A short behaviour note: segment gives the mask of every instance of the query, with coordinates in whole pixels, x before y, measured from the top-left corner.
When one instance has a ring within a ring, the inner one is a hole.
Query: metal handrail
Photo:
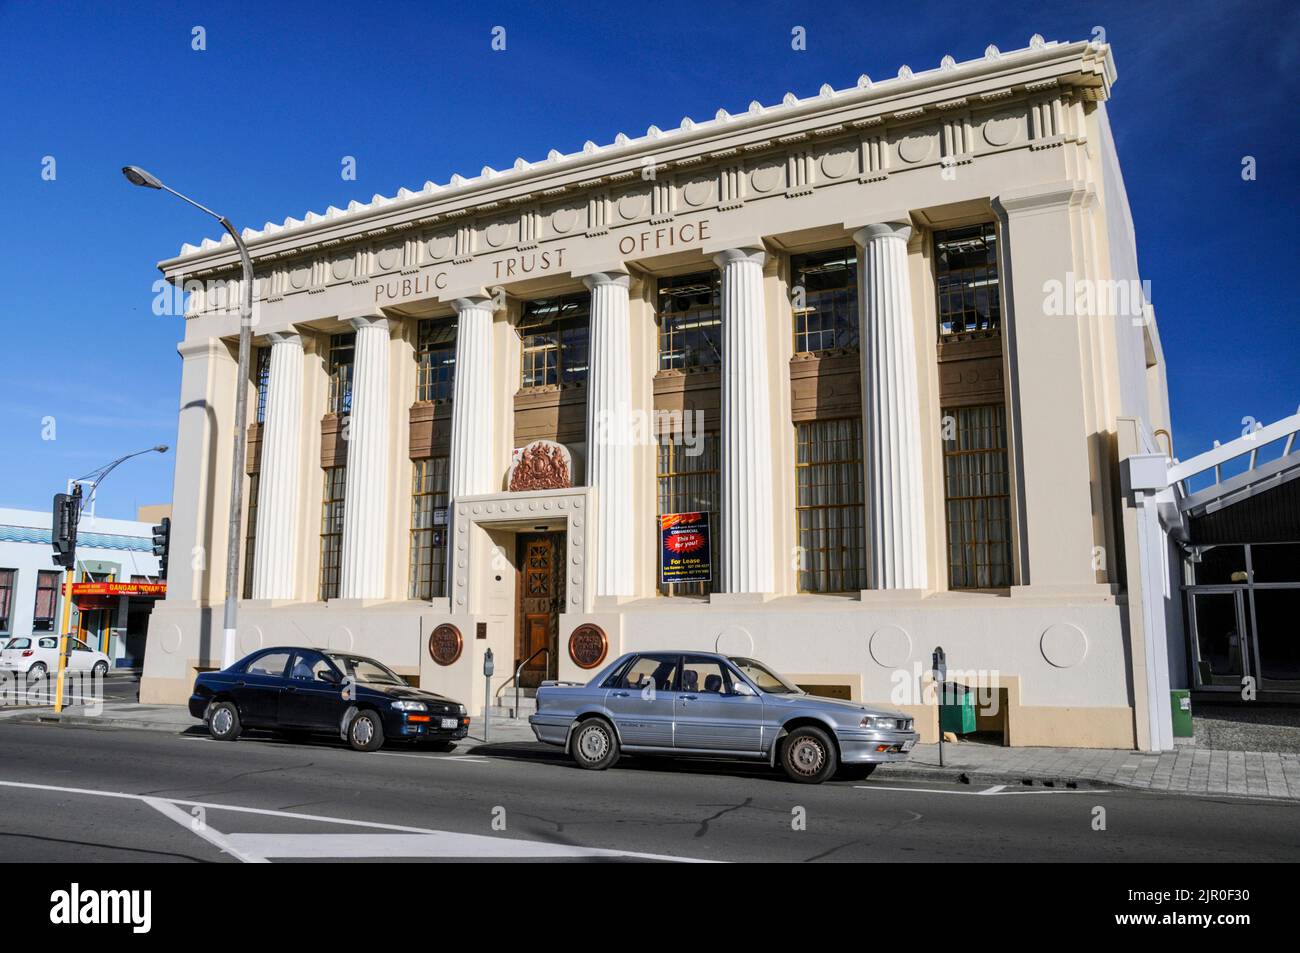
[[[513,718],[518,718],[520,695],[520,688],[519,679],[524,668],[532,661],[540,655],[545,654],[549,665],[550,647],[541,647],[521,663],[516,669],[514,675],[500,686],[494,694],[498,697],[513,681],[515,688],[515,705],[513,711]]]

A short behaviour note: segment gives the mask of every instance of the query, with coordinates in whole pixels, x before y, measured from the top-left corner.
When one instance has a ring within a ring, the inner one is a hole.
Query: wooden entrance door
[[[518,553],[519,577],[517,615],[516,666],[544,648],[550,652],[538,654],[523,671],[519,684],[531,688],[546,678],[553,678],[558,670],[558,615],[562,607],[565,588],[564,568],[566,541],[564,532],[518,534]]]

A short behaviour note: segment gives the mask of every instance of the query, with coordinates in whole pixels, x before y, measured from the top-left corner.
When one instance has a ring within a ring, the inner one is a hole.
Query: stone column
[[[493,492],[492,465],[494,413],[493,404],[494,368],[492,335],[493,313],[491,298],[476,297],[457,299],[454,304],[458,313],[449,479],[449,494],[452,501],[462,496]]]
[[[597,596],[629,596],[633,594],[633,453],[631,427],[631,371],[629,315],[629,277],[626,273],[610,272],[590,275],[583,279],[591,294],[587,421],[587,485],[597,488],[594,534],[596,550],[595,582]]]
[[[302,455],[303,373],[304,355],[301,338],[295,333],[270,334],[271,349],[262,443],[252,588],[253,599],[296,599],[297,561],[301,483],[304,477]]]
[[[723,361],[722,368],[721,482],[722,514],[721,582],[723,590],[730,593],[766,593],[774,590],[773,509],[771,412],[766,321],[763,288],[764,250],[748,247],[723,251],[713,258],[721,272]]]
[[[917,366],[907,248],[912,226],[902,221],[869,225],[853,234],[860,251],[858,271],[860,301],[862,373],[866,448],[867,511],[873,587],[879,589],[924,589],[927,585],[927,568]]]
[[[388,492],[390,459],[389,382],[389,328],[387,319],[377,314],[351,318],[349,322],[356,330],[351,410],[344,432],[348,439],[346,483],[339,598],[352,599],[381,599],[386,595],[388,520]]]

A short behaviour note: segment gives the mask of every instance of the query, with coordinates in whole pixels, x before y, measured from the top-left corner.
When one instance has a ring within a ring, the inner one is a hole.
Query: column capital
[[[857,230],[853,234],[853,240],[859,246],[865,246],[870,242],[880,239],[895,238],[905,242],[911,238],[912,226],[909,221],[890,221],[870,224]]]
[[[360,330],[367,327],[375,327],[386,331],[389,326],[388,318],[380,312],[374,309],[361,310],[343,313],[339,315],[340,320],[349,325],[355,330]]]
[[[605,270],[603,271],[595,272],[582,276],[582,281],[589,290],[593,290],[597,287],[602,286],[615,285],[626,289],[630,288],[630,275],[625,271]]]
[[[486,295],[471,295],[454,298],[451,303],[457,314],[467,310],[484,309],[495,311],[493,297]]]
[[[748,245],[720,250],[712,256],[712,260],[720,270],[731,264],[744,261],[752,262],[762,268],[767,256],[767,252],[763,247]]]
[[[301,347],[303,342],[301,336],[296,330],[285,330],[287,331],[271,332],[266,335],[267,339],[271,345],[284,344],[295,345]]]

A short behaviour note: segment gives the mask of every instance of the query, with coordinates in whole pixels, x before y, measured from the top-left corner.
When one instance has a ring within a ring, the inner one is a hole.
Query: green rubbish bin
[[[973,692],[966,686],[955,683],[944,683],[941,688],[940,709],[940,729],[944,732],[949,732],[959,735],[974,732],[976,728],[975,697]]]
[[[1177,738],[1189,738],[1194,736],[1190,694],[1190,690],[1171,690],[1171,702],[1173,735]]]

